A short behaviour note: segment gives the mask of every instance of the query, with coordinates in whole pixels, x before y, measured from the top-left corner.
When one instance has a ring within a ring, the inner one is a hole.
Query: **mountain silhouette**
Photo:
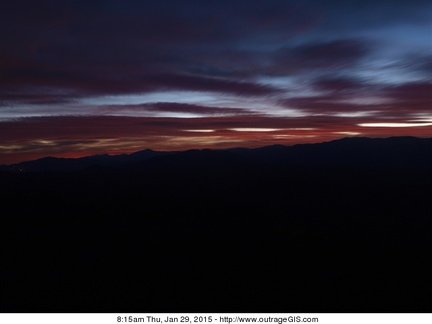
[[[148,149],[130,154],[112,155],[105,154],[101,155],[97,155],[79,158],[63,158],[47,157],[31,161],[23,162],[7,166],[1,166],[0,170],[5,171],[25,172],[46,171],[76,171],[91,167],[114,167],[121,166],[137,162],[142,162],[152,158],[153,157],[166,154],[165,152],[156,152]]]
[[[24,171],[28,172],[41,171],[77,171],[92,167],[112,167],[116,168],[134,165],[144,167],[146,163],[150,165],[159,164],[200,167],[223,163],[227,165],[231,163],[260,163],[291,166],[374,166],[403,167],[427,167],[432,166],[432,138],[399,137],[385,138],[346,138],[329,142],[314,144],[302,144],[291,146],[276,145],[253,149],[238,148],[223,150],[192,150],[180,152],[157,152],[148,149],[130,154],[114,155],[98,155],[74,159],[49,157],[7,166],[1,166],[0,171]]]
[[[289,147],[278,145],[261,148],[254,150],[241,150],[239,153],[250,158],[263,162],[285,165],[304,165],[317,166],[321,165],[336,166],[432,166],[432,139],[423,139],[412,137],[370,138],[359,138],[346,138],[329,142],[316,144],[302,144]]]
[[[288,146],[276,145],[253,149],[239,148],[223,150],[191,150],[180,152],[156,152],[149,150],[115,156],[101,155],[75,159],[48,158],[6,166],[0,174],[0,260],[0,312],[80,312],[155,313],[184,312],[223,313],[232,312],[291,313],[340,312],[431,312],[432,226],[432,140],[409,137],[382,138],[349,138],[325,143]]]

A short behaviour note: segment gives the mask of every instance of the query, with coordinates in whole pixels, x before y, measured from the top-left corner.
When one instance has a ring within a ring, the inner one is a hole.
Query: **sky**
[[[9,164],[48,156],[77,157],[95,154],[121,154],[146,149],[170,151],[202,148],[257,147],[275,144],[288,145],[321,142],[352,136],[380,137],[399,136],[432,137],[432,2],[428,0],[204,0],[73,0],[13,0],[0,3],[0,164]]]

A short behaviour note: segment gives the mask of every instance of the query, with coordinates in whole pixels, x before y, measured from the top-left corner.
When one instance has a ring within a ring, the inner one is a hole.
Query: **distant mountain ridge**
[[[17,164],[14,172],[0,172],[0,204],[2,208],[0,232],[0,275],[1,297],[0,310],[7,312],[140,312],[144,311],[261,312],[431,312],[431,265],[427,257],[432,251],[432,209],[431,198],[432,170],[432,139],[406,138],[349,138],[325,143],[288,146],[275,145],[255,149],[237,148],[222,150],[191,150],[179,152],[155,152],[150,150],[115,156],[99,155],[76,159],[48,158]],[[22,174],[18,168],[28,168]]]
[[[89,156],[80,158],[65,158],[47,157],[35,160],[23,162],[6,166],[0,166],[0,171],[25,172],[50,171],[77,171],[92,167],[119,167],[138,162],[143,162],[156,156],[168,154],[172,152],[157,152],[147,149],[145,150],[136,152],[131,154],[111,155],[106,154]]]
[[[48,157],[36,160],[10,165],[0,166],[0,171],[15,172],[62,171],[77,171],[95,167],[114,168],[130,167],[139,168],[157,165],[199,166],[230,165],[247,163],[273,165],[300,166],[360,166],[383,167],[432,167],[432,138],[401,137],[379,138],[353,137],[315,144],[300,144],[292,146],[277,145],[267,146],[255,149],[239,148],[220,150],[212,150],[208,149],[166,152],[160,152],[147,149],[130,154],[112,155],[97,155],[73,159]]]

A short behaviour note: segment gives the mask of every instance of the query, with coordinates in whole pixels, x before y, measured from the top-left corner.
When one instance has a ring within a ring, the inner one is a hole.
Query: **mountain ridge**
[[[91,312],[201,311],[284,312],[427,312],[431,310],[430,295],[431,288],[429,255],[432,249],[432,213],[431,194],[432,172],[432,139],[395,138],[379,140],[367,139],[342,140],[323,144],[300,145],[292,147],[272,146],[257,149],[193,150],[155,156],[151,150],[134,155],[149,158],[144,162],[121,164],[129,155],[119,156],[120,166],[106,167],[94,166],[74,172],[0,172],[1,236],[1,259],[5,266],[0,267],[2,311]],[[83,161],[105,160],[106,156],[97,156]],[[49,157],[41,162],[59,162]]]
[[[208,164],[213,165],[235,163],[260,163],[293,166],[369,166],[432,167],[432,138],[402,137],[374,138],[366,137],[351,137],[321,143],[299,144],[288,146],[278,144],[256,148],[235,148],[219,150],[205,149],[194,149],[182,151],[157,151],[146,149],[129,154],[111,155],[105,154],[88,156],[80,158],[67,158],[47,157],[15,164],[0,166],[0,171],[9,172],[67,171],[78,171],[90,168],[100,167],[119,168],[130,166],[142,166],[158,162],[171,164],[194,165]]]

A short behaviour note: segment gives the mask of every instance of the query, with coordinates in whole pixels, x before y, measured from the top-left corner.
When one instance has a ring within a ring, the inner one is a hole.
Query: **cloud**
[[[222,146],[240,141],[248,146],[306,138],[329,139],[346,134],[427,134],[429,127],[383,128],[361,127],[357,124],[378,123],[416,123],[431,117],[431,53],[429,43],[430,1],[404,1],[274,0],[262,1],[228,0],[105,1],[89,0],[64,1],[44,0],[3,1],[0,6],[0,145],[14,147],[33,141],[47,141],[71,150],[96,150],[94,141],[106,147],[122,149],[120,143],[130,148],[144,147],[168,149],[173,144],[186,147],[188,137],[194,136],[195,144],[207,142],[199,137],[210,135],[198,130],[213,130],[211,136],[218,136]],[[274,132],[234,132],[228,129],[279,129]],[[83,146],[65,144],[74,140],[86,142]],[[53,117],[35,118],[19,118],[40,115]],[[307,134],[295,129],[309,129]]]
[[[409,82],[391,86],[384,84],[373,84],[355,79],[349,78],[319,78],[310,84],[319,93],[315,95],[289,98],[279,101],[283,106],[298,109],[305,112],[316,114],[356,113],[374,116],[381,119],[393,119],[400,122],[408,122],[410,119],[431,114],[432,92],[432,83],[428,82]]]
[[[387,87],[382,90],[383,95],[388,96],[392,101],[390,105],[388,106],[386,111],[383,110],[383,114],[387,116],[387,117],[392,116],[396,118],[405,118],[405,121],[409,121],[409,119],[422,117],[432,117],[432,111],[431,107],[432,101],[432,83],[428,82],[413,82],[391,87]]]
[[[59,79],[54,76],[48,75],[40,76],[36,79],[32,77],[23,77],[18,80],[11,80],[6,76],[0,77],[0,84],[5,86],[0,92],[0,102],[4,103],[50,104],[72,102],[82,98],[109,95],[134,94],[141,94],[154,92],[179,90],[199,92],[209,92],[242,96],[269,96],[279,94],[281,90],[273,87],[252,82],[187,75],[141,75],[107,76],[95,73],[94,75],[88,75],[82,78]]]
[[[357,125],[364,127],[388,127],[392,128],[411,127],[421,127],[432,126],[432,123],[362,123]]]
[[[60,105],[70,103],[75,101],[74,97],[69,95],[52,93],[53,92],[47,93],[32,93],[32,91],[28,91],[27,93],[0,93],[0,112],[3,105],[7,107],[16,105],[17,103],[29,105]]]
[[[336,139],[348,135],[377,136],[404,135],[431,136],[431,127],[363,127],[359,125],[378,123],[381,119],[371,116],[348,117],[328,116],[313,116],[305,118],[282,118],[263,116],[240,116],[189,118],[166,118],[101,116],[71,117],[37,117],[1,122],[0,133],[0,150],[2,154],[0,164],[9,163],[52,155],[73,157],[105,153],[117,154],[137,151],[148,148],[159,150],[181,150],[194,148],[213,147],[221,148],[238,147],[257,147],[278,143],[288,145],[292,144],[318,142]],[[232,131],[240,129],[247,131]]]
[[[332,95],[320,95],[322,96],[302,97],[294,97],[280,102],[288,108],[294,108],[307,113],[329,115],[337,113],[351,113],[355,114],[358,113],[364,115],[371,114],[375,114],[376,111],[382,109],[381,98],[369,98],[370,102],[365,102],[365,98],[360,98],[348,96]],[[373,102],[377,100],[377,104]]]
[[[347,119],[341,117],[331,116],[319,116],[292,118],[287,118],[263,116],[237,115],[239,116],[217,117],[183,118],[141,117],[107,116],[85,116],[31,117],[1,122],[0,135],[1,143],[37,140],[68,140],[83,139],[90,140],[104,138],[120,138],[154,136],[174,136],[178,135],[185,136],[184,130],[203,129],[211,129],[216,132],[233,132],[229,129],[272,129],[293,132],[312,132],[329,129],[351,127],[340,122]],[[352,123],[366,123],[374,120],[369,117],[352,118]]]
[[[432,82],[413,82],[411,83],[407,83],[385,88],[384,91],[385,94],[391,96],[392,98],[401,102],[406,102],[413,103],[417,102],[422,104],[426,104],[427,102],[431,102],[432,98]]]
[[[287,47],[277,50],[273,55],[273,67],[271,71],[274,74],[285,74],[289,75],[295,73],[318,69],[325,71],[331,71],[338,70],[354,66],[367,56],[370,46],[364,41],[357,39],[341,39],[337,40],[324,42],[311,42],[295,47]]]
[[[294,48],[292,54],[293,56],[311,64],[323,66],[328,64],[340,66],[353,64],[364,57],[368,51],[365,43],[359,40],[351,39],[347,39],[345,40],[337,40],[328,42],[307,44]]]
[[[281,91],[269,86],[250,82],[204,77],[184,75],[167,75],[165,76],[155,76],[148,78],[144,77],[145,81],[149,82],[149,85],[154,85],[158,90],[162,89],[166,90],[179,89],[183,90],[204,91],[222,92],[240,95],[250,95],[254,96],[275,94]]]
[[[169,102],[158,102],[154,103],[143,104],[133,105],[120,105],[106,106],[99,108],[107,113],[114,112],[123,112],[127,111],[158,113],[163,113],[167,112],[193,114],[197,116],[214,115],[253,115],[254,113],[249,110],[240,108],[211,107],[199,105],[181,103]]]
[[[365,82],[355,78],[335,76],[328,76],[326,77],[320,77],[314,80],[311,85],[318,91],[323,91],[331,93],[345,94],[354,93],[358,93],[364,89],[371,88]]]

